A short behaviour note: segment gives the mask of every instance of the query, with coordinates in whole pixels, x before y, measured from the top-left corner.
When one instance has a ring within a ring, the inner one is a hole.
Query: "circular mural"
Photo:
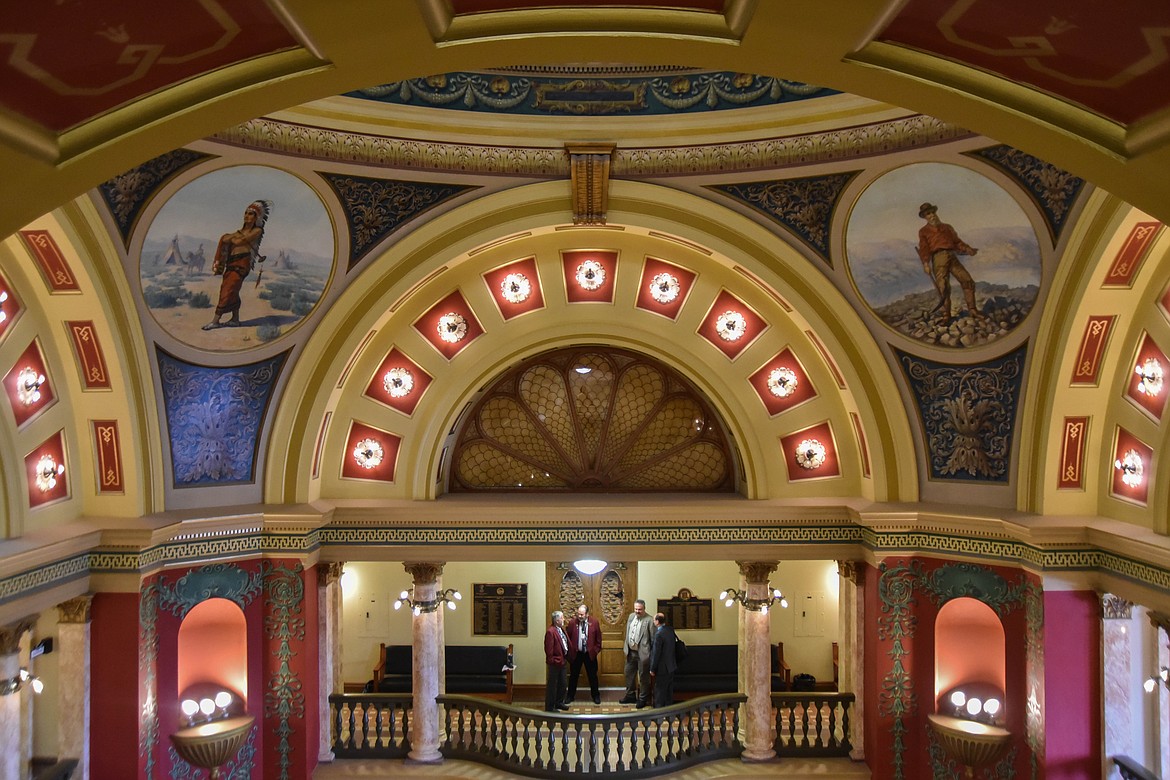
[[[868,186],[851,210],[846,233],[847,266],[855,288],[874,314],[888,326],[913,340],[950,348],[974,347],[1000,339],[1020,325],[1036,303],[1041,279],[1040,249],[1036,234],[1022,209],[1005,190],[983,176],[958,165],[921,162],[887,172]]]
[[[320,198],[304,181],[286,172],[262,166],[239,166],[211,172],[185,185],[167,201],[152,222],[144,240],[139,263],[142,298],[155,321],[172,337],[190,346],[211,351],[239,351],[263,346],[288,333],[310,314],[328,286],[334,268],[334,227]]]

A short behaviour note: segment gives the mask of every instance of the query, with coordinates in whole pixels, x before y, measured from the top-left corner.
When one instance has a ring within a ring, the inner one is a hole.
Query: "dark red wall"
[[[139,597],[137,593],[99,593],[94,596],[91,606],[91,674],[90,708],[91,714],[90,737],[91,777],[131,779],[145,777],[139,765]]]
[[[1096,593],[1083,591],[1049,591],[1044,594],[1045,612],[1045,685],[1046,749],[1043,764],[1047,780],[1069,780],[1100,777],[1102,771],[1100,703],[1103,695],[1102,688],[1101,642],[1102,638],[1100,601]]]

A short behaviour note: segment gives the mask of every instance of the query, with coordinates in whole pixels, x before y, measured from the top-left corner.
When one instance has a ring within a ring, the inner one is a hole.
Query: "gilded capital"
[[[436,583],[443,570],[445,562],[405,562],[404,567],[405,571],[412,576],[414,586],[433,584]]]
[[[1170,635],[1170,615],[1151,611],[1148,615],[1151,622],[1155,627],[1160,629]]]
[[[861,561],[843,560],[836,561],[839,576],[855,585],[861,585],[863,574],[863,567]]]
[[[778,567],[778,561],[736,561],[739,568],[740,573],[748,583],[767,583],[770,576]]]
[[[1102,618],[1107,620],[1128,619],[1132,618],[1132,613],[1133,603],[1129,601],[1110,593],[1101,594]]]
[[[79,624],[84,623],[89,623],[91,619],[92,594],[86,594],[68,600],[57,605],[59,623]]]
[[[20,648],[20,641],[24,633],[32,630],[36,622],[35,616],[30,616],[13,623],[0,626],[0,655],[11,655],[17,653]]]
[[[324,587],[328,585],[339,581],[344,569],[344,562],[330,562],[328,563],[317,563],[316,568],[319,587]]]

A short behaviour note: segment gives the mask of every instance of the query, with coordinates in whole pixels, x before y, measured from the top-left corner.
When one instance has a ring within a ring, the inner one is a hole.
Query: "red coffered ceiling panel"
[[[633,2],[583,2],[579,0],[450,0],[450,5],[455,15],[543,8],[562,8],[579,7],[584,8],[607,7],[659,9],[668,9],[698,11],[718,13],[723,11],[725,0],[664,0],[660,2],[643,3]]]
[[[10,402],[17,426],[21,426],[53,403],[56,398],[47,380],[45,363],[37,342],[33,340],[4,377],[3,382],[5,390]]]
[[[531,257],[513,262],[485,273],[483,277],[502,317],[507,320],[524,313],[541,309],[544,305],[542,289],[534,258]]]
[[[479,336],[483,334],[484,330],[460,292],[457,290],[440,301],[414,323],[415,329],[438,351],[445,357],[450,360]]]
[[[1170,105],[1170,55],[1166,46],[1170,35],[1170,4],[1156,0],[1035,0],[1031,2],[1004,2],[1000,0],[910,0],[876,39],[945,57],[1064,98],[1119,123],[1128,124]]]
[[[116,3],[50,2],[9,2],[0,18],[0,106],[57,133],[146,95],[189,79],[255,57],[293,48],[299,44],[264,2],[256,0],[170,0],[162,4],[145,0],[120,0]]]

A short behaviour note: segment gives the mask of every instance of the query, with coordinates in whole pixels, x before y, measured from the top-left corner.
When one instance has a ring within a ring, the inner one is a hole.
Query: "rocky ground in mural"
[[[952,288],[952,316],[948,319],[941,318],[937,309],[939,298],[935,292],[914,293],[886,306],[875,309],[875,313],[891,327],[918,341],[950,348],[974,347],[1000,339],[1017,327],[1032,309],[1038,293],[1037,287],[1013,287],[998,285],[977,284],[976,301],[980,316],[974,316],[967,309],[957,285]]]

